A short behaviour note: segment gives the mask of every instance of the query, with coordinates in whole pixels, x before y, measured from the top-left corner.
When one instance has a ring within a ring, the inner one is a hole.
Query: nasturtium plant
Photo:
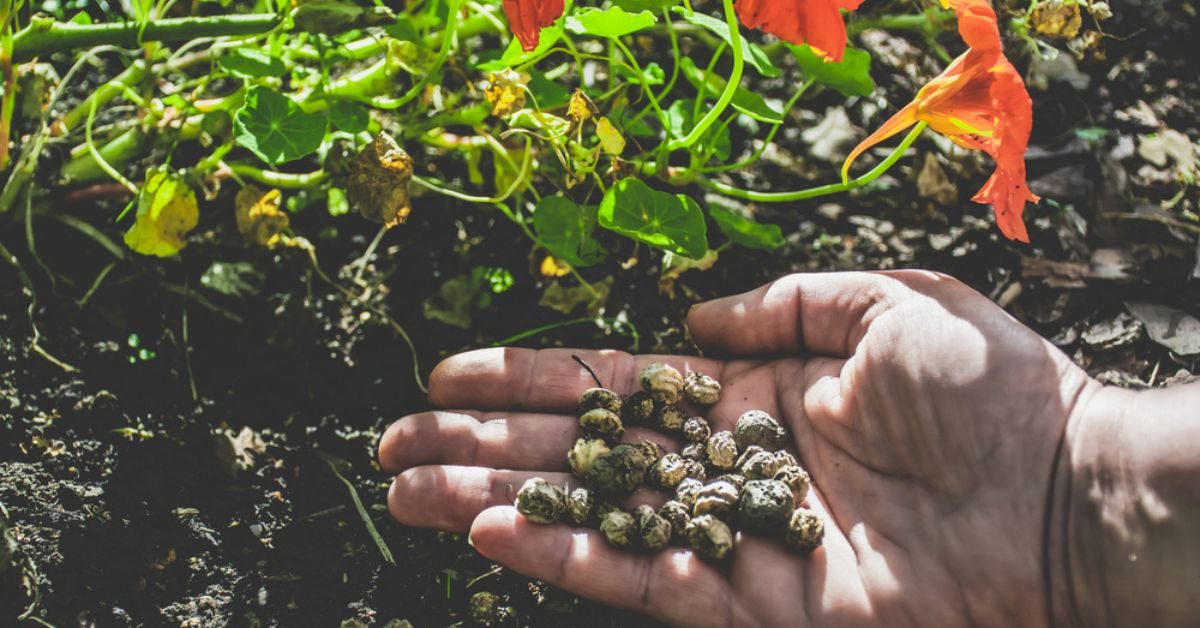
[[[757,45],[740,36],[737,43],[742,49],[745,60],[763,76],[770,78],[778,76],[782,71],[772,63],[768,55]],[[682,8],[675,9],[684,21],[704,28],[713,33],[727,44],[734,45],[730,29],[725,21],[704,14],[692,12]]]
[[[350,133],[359,133],[367,130],[370,125],[370,114],[368,109],[360,103],[342,100],[337,100],[330,104],[328,112],[330,123],[338,129]]]
[[[781,228],[777,225],[760,223],[739,214],[733,210],[717,204],[711,204],[708,209],[710,215],[716,223],[718,227],[732,242],[750,248],[769,250],[778,248],[784,244],[784,239]]]
[[[651,246],[696,259],[702,257],[708,250],[705,221],[703,211],[693,199],[683,194],[672,194],[655,190],[637,178],[624,178],[608,189],[600,205],[598,213],[599,224],[605,228]]]
[[[533,214],[533,224],[541,244],[558,258],[575,267],[585,267],[594,265],[605,259],[605,252],[592,235],[596,220],[596,213],[594,207],[590,212],[570,199],[560,195],[543,197],[538,203]]]
[[[730,104],[735,109],[756,120],[770,124],[778,124],[783,122],[783,113],[781,109],[769,103],[759,94],[740,87],[735,87]],[[707,73],[704,69],[697,67],[690,58],[685,58],[680,61],[681,71],[684,77],[698,90],[702,91],[710,96],[715,96],[721,94],[727,86],[726,80],[714,73]]]
[[[653,13],[647,10],[636,12],[628,12],[618,6],[605,9],[587,8],[566,19],[565,26],[566,30],[576,34],[584,34],[607,38],[619,38],[636,32],[654,25],[658,21]]]
[[[282,76],[287,70],[285,63],[277,56],[273,56],[265,51],[254,48],[236,48],[217,59],[219,67],[236,77],[247,79]]]
[[[807,78],[838,91],[848,97],[870,95],[875,89],[875,84],[870,75],[871,58],[869,53],[863,50],[847,47],[844,51],[842,61],[834,62],[819,56],[808,44],[800,46],[790,45],[793,55]]]
[[[248,91],[245,103],[234,116],[234,129],[237,142],[251,151],[266,163],[274,165],[290,162],[315,152],[323,141],[328,125],[327,114],[306,112],[289,97],[272,88],[264,86],[255,86]]]

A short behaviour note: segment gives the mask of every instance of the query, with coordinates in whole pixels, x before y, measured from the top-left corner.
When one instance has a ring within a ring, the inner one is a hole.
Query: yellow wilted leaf
[[[280,190],[272,189],[265,191],[255,186],[251,185],[240,190],[235,199],[236,219],[239,232],[261,246],[272,247],[280,242],[280,234],[289,227],[289,216],[280,209],[282,199]]]
[[[165,171],[157,171],[150,175],[139,195],[135,224],[125,233],[124,242],[134,251],[142,254],[163,257],[173,256],[186,246],[185,236],[198,224],[198,205],[194,193],[181,178]]]
[[[1073,39],[1078,33],[1082,24],[1080,7],[1076,0],[1041,0],[1037,5],[1030,16],[1030,20],[1038,34],[1047,37],[1053,37],[1065,39]]]
[[[501,71],[491,73],[489,77],[489,84],[484,93],[485,98],[492,107],[492,114],[498,117],[503,117],[525,106],[525,87],[531,79],[529,74],[522,72],[517,72],[509,67]]]
[[[594,105],[582,90],[576,89],[569,101],[568,110],[568,117],[578,124],[589,119],[593,116]]]
[[[546,255],[541,262],[539,269],[541,275],[549,278],[566,276],[570,271],[570,266],[552,255]]]
[[[596,127],[596,132],[599,139],[601,146],[606,153],[616,156],[622,153],[626,145],[626,141],[620,131],[613,126],[607,117],[601,117],[597,120]]]

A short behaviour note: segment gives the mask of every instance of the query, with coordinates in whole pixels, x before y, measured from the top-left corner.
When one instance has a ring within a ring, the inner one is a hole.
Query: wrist
[[[1200,478],[1200,453],[1195,446],[1200,435],[1200,417],[1196,417],[1200,387],[1136,391],[1101,386],[1080,402],[1080,409],[1068,421],[1048,495],[1044,563],[1051,625],[1072,626],[1115,625],[1186,625],[1199,569],[1200,544],[1193,531],[1200,522],[1200,492],[1195,488]]]

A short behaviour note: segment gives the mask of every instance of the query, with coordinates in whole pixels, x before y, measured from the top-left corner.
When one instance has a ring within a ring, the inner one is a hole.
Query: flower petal
[[[536,49],[539,42],[541,29],[554,23],[564,12],[564,0],[503,0],[503,8],[512,30],[524,51],[528,52]]]
[[[852,150],[843,165],[842,172],[843,181],[848,180],[851,165],[861,154],[871,147],[903,131],[917,122],[917,107],[915,102],[904,107],[895,114],[878,129],[864,140]]]
[[[821,56],[833,61],[841,61],[846,44],[846,30],[840,9],[855,10],[863,0],[736,0],[735,9],[739,18],[746,27],[759,29],[796,45],[808,44]]]

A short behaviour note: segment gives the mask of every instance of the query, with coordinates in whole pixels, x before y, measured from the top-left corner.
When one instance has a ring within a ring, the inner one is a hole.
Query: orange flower
[[[1002,52],[995,14],[985,0],[950,0],[958,16],[960,34],[973,47],[952,62],[945,71],[922,88],[911,103],[904,107],[852,151],[843,167],[843,178],[847,177],[852,162],[867,149],[919,122],[923,122],[961,146],[986,152],[997,164],[991,177],[973,198],[976,202],[993,204],[999,229],[1008,239],[1029,242],[1022,215],[1026,201],[1036,202],[1040,199],[1029,191],[1026,182],[1024,156],[1032,126],[1032,104],[1021,77]]]
[[[564,0],[503,0],[503,8],[512,30],[520,43],[523,50],[527,52],[534,50],[538,46],[541,29],[552,24],[564,14]]]
[[[854,11],[863,0],[736,0],[735,9],[740,20],[749,28],[757,28],[796,45],[808,43],[817,54],[831,61],[841,61],[846,43],[846,29],[839,9]]]

